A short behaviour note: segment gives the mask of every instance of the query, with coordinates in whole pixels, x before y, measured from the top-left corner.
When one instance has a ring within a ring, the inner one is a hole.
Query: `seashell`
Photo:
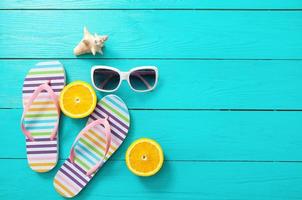
[[[84,27],[84,34],[83,38],[74,49],[74,53],[76,56],[88,53],[92,53],[94,56],[98,51],[98,53],[103,54],[102,48],[104,47],[104,43],[108,38],[108,36],[106,35],[99,35],[95,33],[93,36],[89,31],[88,31],[86,27]]]

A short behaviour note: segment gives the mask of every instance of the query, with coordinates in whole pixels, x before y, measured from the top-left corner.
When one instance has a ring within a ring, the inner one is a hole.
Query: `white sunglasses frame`
[[[130,71],[126,72],[121,71],[118,69],[114,67],[102,65],[98,65],[96,66],[92,66],[91,71],[91,81],[95,89],[102,92],[113,92],[117,91],[124,80],[126,80],[131,89],[136,92],[147,92],[151,91],[157,86],[158,78],[158,68],[155,66],[141,66],[133,68]],[[96,86],[93,79],[94,71],[98,69],[105,69],[112,70],[116,72],[120,75],[120,80],[118,85],[115,89],[111,90],[104,90],[97,87]],[[155,71],[155,81],[154,86],[146,90],[137,90],[135,89],[131,86],[129,78],[131,73],[134,71],[140,70],[143,69],[151,69]]]

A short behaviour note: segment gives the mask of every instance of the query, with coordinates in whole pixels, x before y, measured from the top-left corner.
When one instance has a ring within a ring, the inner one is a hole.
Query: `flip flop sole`
[[[59,117],[56,108],[49,95],[45,92],[41,92],[30,107],[24,118],[25,128],[30,131],[35,141],[26,140],[26,148],[28,163],[31,169],[38,172],[46,172],[52,169],[56,165],[58,158],[58,136],[54,140],[50,140],[50,136]],[[51,87],[58,96],[65,85],[65,72],[62,64],[57,61],[52,61],[50,62],[43,62],[39,63],[29,71],[24,81],[22,94],[23,100],[23,106],[25,106],[27,102],[37,87],[49,81]]]
[[[65,197],[74,197],[87,185],[94,175],[87,176],[86,173],[90,169],[99,161],[103,158],[106,142],[104,130],[102,126],[98,126],[91,129],[80,138],[74,147],[76,156],[73,164],[68,158],[59,170],[54,179],[54,187],[58,193]],[[120,146],[126,137],[128,133],[130,122],[130,118],[127,106],[125,104],[120,98],[114,95],[107,95],[99,101],[96,108],[89,118],[87,124],[88,124],[95,120],[109,116],[108,120],[110,125],[112,136],[112,142],[105,160],[105,163],[110,157]]]

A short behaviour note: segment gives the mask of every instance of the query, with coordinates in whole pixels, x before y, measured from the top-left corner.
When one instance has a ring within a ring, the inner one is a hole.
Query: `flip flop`
[[[52,61],[48,62],[41,62],[39,63],[29,71],[24,81],[23,88],[23,112],[21,120],[21,129],[26,138],[26,150],[28,163],[31,169],[37,172],[46,172],[52,169],[56,165],[58,158],[58,129],[60,113],[58,102],[58,97],[65,84],[65,72],[62,64],[57,61]]]
[[[79,133],[72,146],[69,158],[64,163],[57,173],[54,179],[54,187],[58,193],[65,197],[74,197],[84,188],[102,166],[119,147],[126,137],[129,129],[130,119],[128,109],[124,102],[120,98],[115,95],[107,95],[99,101],[94,111],[89,118],[86,127]]]

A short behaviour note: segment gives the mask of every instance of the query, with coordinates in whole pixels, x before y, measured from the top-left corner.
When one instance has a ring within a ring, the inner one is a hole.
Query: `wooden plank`
[[[226,200],[230,199],[251,200],[257,199],[262,200],[270,199],[279,200],[292,200],[301,199],[302,171],[301,163],[210,163],[188,162],[166,162],[160,173],[154,177],[144,178],[140,178],[133,175],[128,171],[124,162],[109,162],[104,167],[91,181],[78,197],[78,199],[109,199],[113,200],[118,199],[147,199],[156,199],[160,200],[175,199],[217,199]],[[23,200],[25,195],[30,200],[41,199],[55,199],[59,197],[53,188],[52,181],[57,169],[45,174],[38,174],[28,169],[25,160],[0,160],[1,168],[1,180],[0,197],[8,199]]]
[[[300,145],[302,141],[302,112],[228,112],[218,111],[214,112],[202,111],[157,111],[135,110],[131,112],[131,129],[128,137],[119,151],[114,155],[113,159],[118,160],[123,160],[126,149],[136,138],[147,137],[153,138],[161,144],[164,150],[167,160],[232,160],[275,161],[291,161],[302,160],[302,146]],[[5,131],[0,136],[0,158],[26,158],[24,137],[19,127],[20,120],[22,109],[0,109],[0,126],[5,127]],[[72,119],[63,117],[60,130],[60,154],[61,158],[67,158],[69,155],[70,148],[75,138],[86,123],[86,119]]]
[[[131,90],[126,82],[123,83],[117,94],[126,100],[128,107],[132,109],[239,109],[302,109],[302,103],[302,82],[302,61],[231,61],[187,60],[100,60],[81,59],[77,60],[61,60],[65,67],[67,74],[68,82],[76,80],[83,80],[91,83],[90,78],[90,69],[92,65],[106,65],[115,66],[123,70],[128,70],[135,66],[150,65],[158,65],[160,77],[158,87],[152,93],[136,93]],[[1,90],[0,108],[22,108],[21,94],[23,81],[27,72],[33,65],[42,60],[0,60],[0,73],[6,75],[1,77],[0,92]],[[99,98],[103,97],[104,93],[97,92]]]
[[[32,0],[28,1],[10,0],[0,0],[0,9],[302,9],[302,2],[299,0],[289,0],[285,1],[281,0],[235,0],[221,1],[205,0],[201,1],[197,0],[164,0],[146,0],[142,1],[138,0],[104,0],[100,1],[96,0],[85,0],[85,4],[83,1],[77,0],[69,1],[71,0],[58,0],[46,1]]]
[[[97,32],[111,35],[105,51],[104,58],[200,58],[241,59],[302,59],[302,41],[301,37],[302,29],[302,11],[281,11],[269,12],[257,11],[253,12],[247,11],[211,11],[147,10],[105,10],[101,11],[95,10],[63,10],[9,11],[1,10],[0,15],[0,20],[5,22],[0,25],[1,38],[0,43],[0,49],[6,49],[0,52],[0,58],[74,58],[72,50],[82,37],[82,30],[84,25],[88,26],[92,32]]]

